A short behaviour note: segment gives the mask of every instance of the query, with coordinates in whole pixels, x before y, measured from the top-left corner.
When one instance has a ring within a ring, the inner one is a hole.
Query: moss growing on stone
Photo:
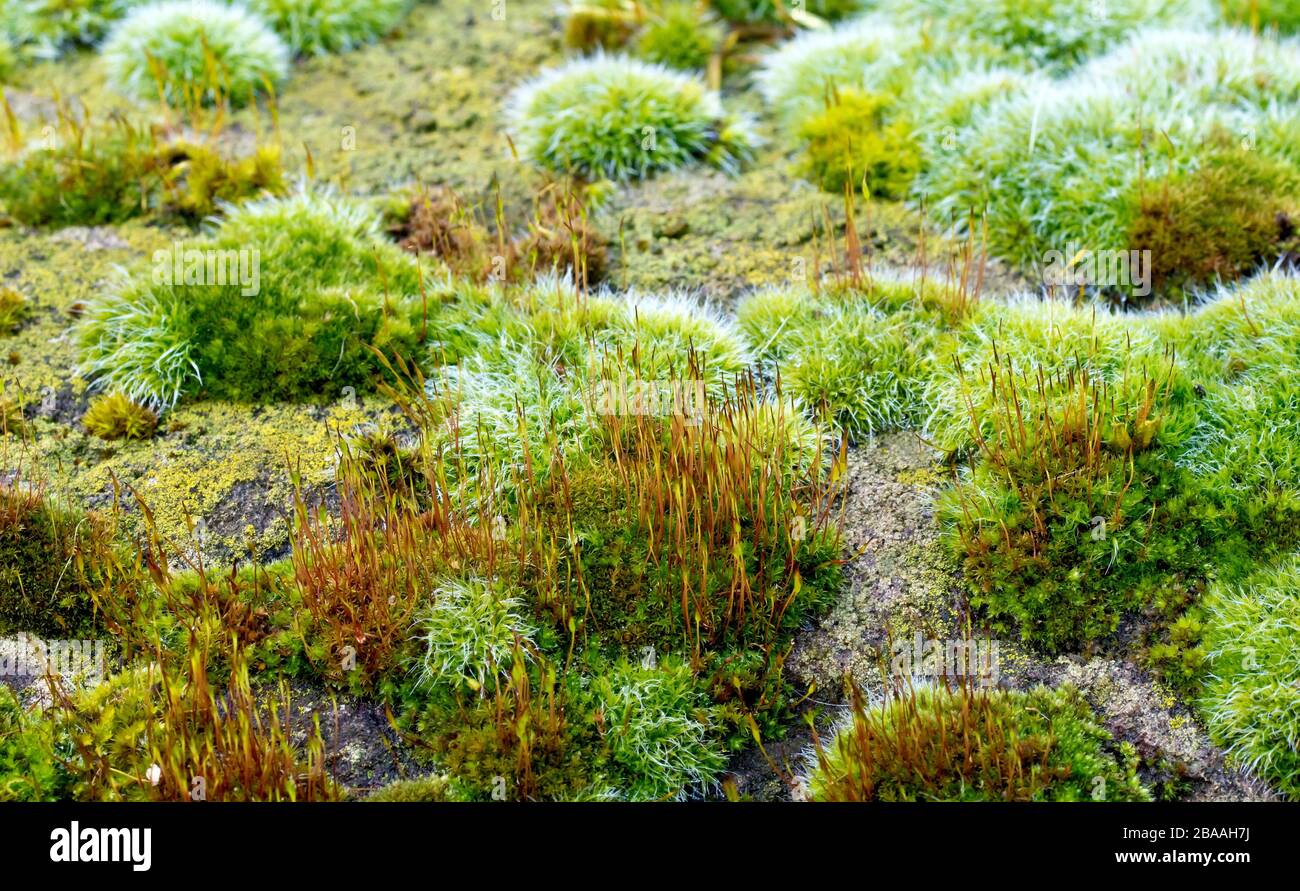
[[[1028,692],[974,689],[970,690],[923,686],[871,706],[857,697],[850,720],[825,748],[820,748],[807,785],[812,799],[837,801],[1145,801],[1151,798],[1136,776],[1136,752],[1120,749],[1097,721],[1077,689],[1038,687]]]

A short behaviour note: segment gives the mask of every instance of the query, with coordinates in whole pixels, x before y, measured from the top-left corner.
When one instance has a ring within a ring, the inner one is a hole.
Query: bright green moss
[[[420,677],[421,684],[467,685],[471,689],[488,693],[491,680],[506,675],[512,665],[517,638],[528,644],[537,632],[521,614],[523,603],[518,592],[503,590],[502,586],[479,578],[447,579],[431,593],[427,606],[415,620],[416,636],[423,650]]]
[[[263,18],[285,42],[295,55],[307,55],[344,52],[372,42],[390,32],[403,19],[410,7],[410,0],[249,0],[249,8]]]
[[[715,709],[695,683],[688,665],[674,661],[651,666],[622,663],[593,679],[595,695],[606,723],[612,760],[623,779],[619,784],[623,795],[634,801],[683,799],[701,793],[726,764],[713,718]]]
[[[158,194],[154,145],[147,131],[122,120],[73,132],[58,132],[56,145],[32,144],[17,158],[0,166],[0,202],[9,216],[27,226],[97,225],[120,222],[143,213]]]
[[[105,225],[152,213],[181,216],[193,222],[217,213],[219,206],[267,193],[281,193],[286,189],[279,148],[273,145],[257,146],[248,156],[229,158],[208,144],[185,140],[161,143],[147,127],[119,118],[82,124],[68,116],[53,131],[53,146],[44,141],[31,143],[16,158],[0,167],[0,203],[13,220],[32,226]]]
[[[832,21],[846,17],[865,6],[870,6],[869,0],[811,0],[797,6],[787,3],[779,3],[772,0],[708,0],[710,6],[729,22],[744,24],[772,24],[789,21],[793,10],[811,14],[825,21]]]
[[[261,18],[244,8],[207,0],[166,0],[136,8],[113,28],[101,50],[107,79],[121,92],[147,103],[164,99],[170,106],[181,107],[226,101],[235,106],[244,105],[258,95],[274,89],[288,72],[289,50]]]
[[[88,432],[104,440],[127,439],[146,439],[152,436],[157,424],[157,415],[147,407],[135,403],[119,392],[96,397],[81,420]]]
[[[975,238],[986,232],[990,251],[1037,277],[1051,252],[1154,250],[1151,259],[1167,288],[1205,282],[1218,273],[1239,275],[1266,257],[1275,257],[1288,238],[1287,225],[1275,219],[1294,191],[1296,161],[1281,134],[1300,97],[1300,55],[1291,44],[1235,34],[1151,30],[1136,33],[1129,42],[1090,62],[1072,77],[1024,89],[988,106],[933,146],[916,188],[944,226],[982,212]],[[1262,208],[1249,202],[1268,195]]]
[[[1215,13],[1209,0],[1108,0],[1103,7],[1094,0],[880,0],[875,7],[879,14],[904,24],[918,25],[922,23],[956,32],[978,32],[982,38],[1004,50],[1009,57],[1042,68],[1067,69],[1088,57],[1104,51],[1139,27],[1157,26],[1192,27],[1213,23]]]
[[[913,425],[920,422],[924,373],[936,318],[925,311],[918,297],[907,311],[890,304],[892,285],[880,290],[862,294],[813,293],[801,287],[760,292],[747,299],[738,309],[739,323],[754,343],[759,344],[759,357],[780,373],[784,392],[810,413],[855,439]]]
[[[1178,454],[1178,460],[1222,500],[1225,512],[1237,528],[1273,552],[1294,546],[1300,508],[1300,393],[1293,370],[1300,359],[1300,306],[1295,298],[1300,285],[1292,275],[1265,275],[1232,292],[1226,292],[1192,316],[1185,326],[1183,350],[1200,362],[1203,393],[1195,423]]]
[[[804,143],[803,173],[827,191],[842,193],[846,186],[876,196],[893,199],[903,198],[920,167],[921,159],[910,127],[903,119],[888,120],[893,103],[886,97],[845,90],[831,99],[831,104],[822,112],[809,118],[799,129],[798,136]]]
[[[93,594],[116,563],[110,531],[103,521],[41,494],[0,485],[0,634],[24,631],[35,634],[68,637],[90,630],[95,612]]]
[[[366,796],[364,800],[370,802],[444,802],[457,800],[450,779],[445,776],[436,774],[417,778],[396,780],[378,789]]]
[[[1136,776],[1136,752],[1115,745],[1110,735],[1098,724],[1088,704],[1076,688],[1036,688],[1027,692],[996,690],[951,691],[946,688],[924,686],[874,706],[858,703],[850,720],[823,751],[806,784],[813,800],[860,801],[1145,801],[1151,798]]]
[[[154,253],[152,272],[137,275],[116,292],[93,303],[78,329],[84,371],[102,388],[117,390],[145,406],[169,406],[182,396],[202,389],[213,396],[234,400],[295,399],[367,385],[376,367],[374,350],[416,356],[424,313],[415,261],[395,246],[380,240],[378,218],[360,206],[328,194],[302,191],[283,199],[267,199],[237,207],[211,237]]]
[[[94,45],[101,39],[113,23],[142,0],[4,0],[0,5],[0,31],[21,56],[37,59],[53,59],[70,50]]]
[[[510,99],[506,116],[520,153],[540,167],[590,178],[632,179],[701,162],[732,172],[752,156],[756,141],[746,121],[725,113],[716,94],[694,77],[626,57],[601,56],[573,61],[547,71],[517,89]]]
[[[1209,523],[1214,519],[1214,508],[1198,502],[1201,490],[1162,455],[1142,453],[1128,461],[1120,454],[1103,458],[1099,470],[1084,477],[1078,466],[1063,465],[1051,469],[1054,474],[1074,473],[1084,481],[1072,486],[1070,477],[1045,496],[1043,480],[1029,473],[1009,483],[1000,469],[981,462],[939,501],[939,514],[974,589],[971,603],[983,609],[999,630],[1018,630],[1021,637],[1051,652],[1071,649],[1114,632],[1124,614],[1146,610],[1174,613],[1186,605],[1208,563],[1207,554],[1214,541]]]
[[[1300,620],[1300,560],[1292,556],[1273,568],[1263,569],[1234,584],[1218,584],[1211,588],[1203,602],[1206,622],[1203,646],[1207,654],[1207,680],[1199,705],[1211,734],[1237,761],[1275,783],[1290,797],[1300,796],[1300,756],[1296,745],[1300,737],[1300,662],[1295,645],[1295,630]]]
[[[1292,34],[1300,29],[1300,7],[1292,0],[1225,0],[1221,3],[1225,19],[1230,23],[1261,29],[1275,29],[1285,34]]]
[[[10,286],[2,286],[0,290],[0,336],[6,336],[14,333],[27,316],[29,309],[27,300],[20,291]]]
[[[204,220],[218,212],[225,205],[238,203],[258,196],[283,194],[287,188],[279,145],[260,145],[245,157],[228,158],[208,145],[182,141],[168,144],[160,149],[158,159],[164,173],[164,208],[175,211],[192,220]]]

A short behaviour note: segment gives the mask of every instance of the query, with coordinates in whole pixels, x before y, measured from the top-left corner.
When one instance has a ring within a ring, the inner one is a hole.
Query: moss
[[[576,60],[545,72],[517,89],[507,106],[507,117],[514,140],[523,156],[541,168],[587,178],[634,179],[702,162],[732,172],[752,157],[755,140],[748,121],[726,114],[717,95],[691,76],[621,56],[602,56]]]
[[[1290,117],[1300,82],[1300,56],[1289,42],[1253,38],[1234,31],[1199,32],[1154,29],[1141,32],[1050,87],[1033,83],[988,107],[948,135],[948,147],[926,164],[915,186],[943,226],[983,212],[983,219],[968,234],[977,239],[987,233],[989,252],[1035,275],[1054,253],[1129,251],[1134,234],[1161,250],[1150,257],[1168,279],[1204,277],[1219,268],[1253,263],[1265,230],[1276,227],[1277,199],[1266,199],[1262,206],[1275,212],[1244,219],[1237,196],[1226,193],[1224,184],[1234,179],[1256,195],[1269,191],[1286,194],[1296,175],[1296,161],[1279,132]],[[1218,168],[1213,159],[1237,154],[1224,146],[1224,130],[1243,138],[1259,156]],[[1135,205],[1145,196],[1149,205],[1133,233]],[[1210,193],[1221,196],[1221,207],[1211,208],[1203,202]],[[1129,196],[1135,200],[1096,200],[1102,195]],[[1122,275],[1105,285],[1128,286]],[[1167,191],[1154,185],[1171,178]],[[1209,250],[1187,248],[1205,241]],[[1234,226],[1248,224],[1244,237]],[[1201,237],[1186,242],[1189,231]],[[1027,216],[1025,207],[1041,209]]]
[[[1147,651],[1146,661],[1156,672],[1160,679],[1181,693],[1186,694],[1196,689],[1206,667],[1207,655],[1202,640],[1205,629],[1200,611],[1196,610],[1181,616],[1171,624],[1164,639],[1154,642]]]
[[[924,307],[924,297],[912,298],[909,289],[886,284],[838,294],[829,290],[816,293],[802,286],[772,289],[748,297],[737,310],[741,326],[754,342],[762,344],[761,357],[781,373],[784,391],[803,407],[854,440],[918,423],[920,419],[928,350],[933,344],[933,326],[939,319]],[[908,308],[891,303],[901,291],[907,293]]]
[[[1290,797],[1300,796],[1300,761],[1295,743],[1300,722],[1300,666],[1294,645],[1293,630],[1300,619],[1300,562],[1293,555],[1273,567],[1265,567],[1237,583],[1215,585],[1204,598],[1206,630],[1203,646],[1207,655],[1208,680],[1198,704],[1213,738],[1227,749],[1230,756],[1275,783]]]
[[[34,491],[0,484],[0,633],[23,631],[60,637],[74,637],[91,629],[95,612],[94,596],[99,582],[114,569],[112,531],[105,521]]]
[[[389,211],[389,231],[403,248],[418,255],[431,255],[443,261],[454,273],[478,284],[486,282],[528,282],[551,273],[573,278],[574,265],[580,266],[587,286],[600,283],[606,275],[608,261],[605,240],[592,226],[579,189],[550,184],[541,189],[525,231],[514,236],[506,231],[491,232],[478,218],[477,208],[468,207],[454,191],[446,187],[422,189]],[[513,229],[506,219],[497,219],[498,230]]]
[[[15,332],[26,317],[29,309],[28,301],[20,291],[10,286],[0,287],[0,336],[6,336]]]
[[[247,156],[232,159],[224,157],[213,147],[197,143],[181,141],[165,145],[159,153],[159,160],[165,167],[165,190],[175,210],[192,220],[203,220],[215,214],[223,205],[236,203],[266,194],[277,195],[287,190],[279,145],[259,145]]]
[[[572,801],[599,795],[605,788],[609,754],[601,739],[600,726],[576,673],[566,672],[558,678],[538,676],[542,669],[535,665],[523,674],[538,698],[525,704],[475,696],[467,700],[435,699],[425,704],[417,713],[404,715],[428,741],[439,766],[449,774],[458,795],[469,801],[519,800]]]
[[[6,685],[0,683],[0,802],[56,800],[61,789],[61,778],[49,740],[49,725],[41,721],[39,713],[25,708]]]
[[[1152,284],[1158,291],[1194,289],[1247,276],[1261,266],[1268,268],[1297,248],[1294,194],[1300,183],[1300,175],[1293,168],[1221,134],[1212,141],[1217,143],[1197,167],[1142,186],[1127,239],[1134,250],[1150,251]]]
[[[585,51],[597,49],[614,50],[625,46],[637,30],[638,14],[632,3],[627,0],[593,0],[586,2],[572,0],[566,5],[564,27],[564,44],[570,48]]]
[[[767,0],[709,0],[709,5],[728,21],[740,24],[772,24],[791,20],[791,6]],[[863,0],[811,0],[797,9],[827,21],[833,21],[847,16],[869,4]]]
[[[668,0],[652,12],[649,19],[636,37],[635,46],[636,54],[645,60],[681,70],[692,71],[705,71],[711,58],[721,47],[723,35],[715,20],[701,15],[695,3],[678,0]]]
[[[69,697],[56,712],[55,743],[67,781],[67,796],[77,800],[132,801],[194,801],[194,777],[204,778],[202,801],[299,801],[334,800],[340,791],[323,768],[323,744],[319,725],[303,734],[291,734],[286,713],[292,708],[285,687],[273,706],[255,697],[244,652],[234,652],[227,682],[219,690],[209,677],[205,659],[162,655],[162,661],[130,667],[99,685]]]
[[[389,226],[389,231],[405,250],[421,255],[428,254],[441,259],[455,274],[482,282],[492,273],[492,244],[487,229],[476,218],[472,209],[467,207],[452,190],[444,186],[420,191],[409,198],[400,209],[400,217]]]
[[[319,54],[348,51],[378,39],[395,28],[410,8],[410,0],[251,0],[249,8],[262,17],[288,45],[295,55]]]
[[[433,774],[416,778],[396,780],[370,793],[364,800],[370,802],[444,802],[457,800],[450,779],[444,775]]]
[[[893,199],[904,198],[921,165],[920,153],[907,121],[891,113],[893,104],[889,97],[846,90],[833,97],[829,107],[802,123],[797,135],[804,143],[803,173],[828,192],[843,193],[846,186],[854,190],[863,189],[870,195]]]
[[[92,46],[100,40],[114,22],[125,14],[135,0],[7,0],[0,18],[0,31],[11,45],[16,60],[20,58],[25,61],[38,58],[54,59],[76,49]]]
[[[244,105],[268,88],[272,89],[288,74],[289,50],[260,17],[240,6],[233,7],[208,0],[166,1],[136,7],[111,31],[100,51],[104,69],[111,83],[126,95],[147,102],[161,98],[174,107],[228,103],[235,106]]]
[[[152,137],[146,130],[124,121],[83,129],[73,125],[58,131],[56,146],[33,145],[23,155],[0,168],[0,199],[8,216],[26,225],[95,225],[118,222],[143,213],[154,194],[148,184],[156,181]]]
[[[99,397],[92,402],[83,418],[83,426],[93,435],[105,440],[126,439],[146,439],[153,435],[158,419],[156,414],[146,407],[136,404],[118,392]]]
[[[620,775],[620,791],[633,801],[683,799],[701,794],[725,765],[715,725],[714,708],[696,684],[687,665],[675,661],[653,666],[620,664],[597,677],[595,695],[608,731],[611,760]]]
[[[1136,776],[1136,752],[1117,749],[1077,689],[1039,687],[1027,692],[994,690],[949,691],[945,688],[921,687],[871,707],[857,700],[851,720],[819,754],[808,784],[811,797],[817,800],[887,801],[1145,801],[1151,798]]]
[[[465,685],[474,690],[486,692],[490,680],[509,671],[517,644],[530,645],[536,633],[529,622],[519,614],[523,604],[518,592],[503,589],[501,585],[479,578],[448,578],[430,594],[428,605],[415,620],[414,630],[422,651],[419,684]]]
[[[0,391],[0,434],[9,435],[21,435],[25,429],[26,425],[22,402],[12,394]]]
[[[325,194],[302,191],[292,196],[246,204],[231,214],[210,240],[155,253],[152,277],[137,276],[120,291],[93,303],[78,329],[84,369],[98,382],[152,407],[167,406],[202,387],[213,397],[247,401],[272,398],[302,399],[328,388],[366,387],[377,368],[375,352],[416,356],[426,303],[420,299],[420,279],[413,260],[393,246],[379,242],[378,219],[353,203]]]
[[[61,110],[58,126],[47,126],[48,141],[29,144],[17,158],[0,168],[0,201],[11,218],[28,226],[93,226],[122,222],[133,217],[170,212],[196,222],[214,214],[222,204],[237,202],[264,193],[283,193],[285,186],[278,145],[259,145],[245,157],[227,158],[211,144],[184,139],[167,142],[160,139],[157,131],[127,118],[94,119],[82,123],[71,110]]]
[[[1104,10],[1091,5],[1092,0],[883,0],[875,5],[883,15],[901,23],[927,23],[936,30],[949,29],[957,32],[978,31],[982,38],[1005,52],[1012,60],[1061,72],[1106,49],[1135,29],[1148,26],[1189,27],[1213,25],[1216,5],[1204,0],[1109,0]]]
[[[1275,29],[1285,34],[1292,34],[1300,29],[1300,9],[1290,0],[1227,0],[1222,5],[1225,19],[1231,23],[1259,29]]]

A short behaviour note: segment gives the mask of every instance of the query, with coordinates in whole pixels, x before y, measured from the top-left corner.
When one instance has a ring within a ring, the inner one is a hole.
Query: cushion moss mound
[[[695,77],[625,57],[600,55],[547,70],[515,91],[507,110],[508,125],[522,154],[539,167],[590,178],[633,179],[698,163],[706,163],[731,172],[752,156],[755,140],[747,121],[727,114],[716,94]]]
[[[285,198],[258,201],[236,208],[210,237],[154,253],[152,274],[141,274],[90,307],[79,331],[83,371],[100,387],[119,391],[139,403],[153,407],[171,405],[182,396],[204,391],[210,396],[237,401],[298,399],[365,386],[375,369],[375,351],[415,356],[423,325],[419,275],[414,259],[380,237],[378,218],[362,206],[329,194],[302,191]]]
[[[1116,749],[1109,733],[1099,726],[1083,696],[1071,686],[1053,690],[1042,686],[1027,692],[995,690],[957,690],[925,686],[870,707],[858,700],[852,719],[819,754],[807,786],[814,801],[1142,801],[1150,798],[1135,775],[1135,752]]]

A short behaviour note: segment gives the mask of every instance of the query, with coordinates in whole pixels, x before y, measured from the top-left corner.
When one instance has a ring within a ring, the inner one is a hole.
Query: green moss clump
[[[995,394],[990,406],[970,409],[970,436],[980,443],[977,456],[956,487],[941,498],[939,512],[976,592],[971,599],[1003,627],[1018,627],[1022,636],[1053,652],[1114,632],[1122,615],[1134,609],[1181,609],[1191,593],[1217,510],[1190,475],[1176,465],[1159,440],[1165,423],[1177,437],[1174,364],[1131,365],[1117,381],[1109,381],[1083,359],[1062,371],[1012,370],[1011,358],[1003,356],[1003,367],[984,369],[990,380],[971,389]]]
[[[710,6],[727,21],[739,24],[775,24],[790,20],[792,5],[766,0],[708,0]],[[798,7],[802,11],[827,21],[833,21],[847,16],[869,4],[861,0],[810,0]]]
[[[803,286],[760,291],[747,298],[736,311],[741,328],[758,347],[759,358],[782,376],[783,391],[808,413],[845,432],[853,440],[918,424],[923,420],[923,393],[927,372],[927,351],[934,347],[936,326],[943,324],[940,315],[927,307],[924,294],[913,298],[910,288],[883,282],[863,293],[814,292]]]
[[[726,764],[714,726],[716,710],[696,684],[687,664],[672,662],[651,667],[621,664],[595,679],[596,696],[608,733],[612,762],[624,778],[620,784],[623,795],[636,801],[680,799],[696,795],[710,784]]]
[[[490,681],[509,672],[518,641],[530,643],[537,632],[521,614],[524,604],[518,595],[481,578],[447,579],[433,591],[426,607],[416,618],[414,632],[423,651],[419,684],[467,685],[472,690],[485,692]]]
[[[979,32],[981,37],[1004,50],[1011,58],[1038,67],[1065,70],[1122,40],[1132,30],[1146,26],[1189,27],[1213,24],[1212,4],[1203,0],[1108,0],[1104,9],[1093,5],[1093,0],[881,0],[875,6],[881,14],[896,21],[964,32]]]
[[[445,691],[404,714],[403,718],[428,741],[439,768],[447,772],[460,799],[473,801],[506,800],[570,801],[606,796],[609,753],[601,738],[600,726],[578,671],[556,672],[554,668],[537,660],[525,665],[521,652],[510,670],[510,682],[487,698],[475,693],[461,699]]]
[[[100,52],[108,79],[119,91],[142,101],[164,100],[176,108],[227,102],[238,107],[281,82],[289,70],[289,50],[263,19],[243,7],[206,0],[171,0],[136,7],[112,29]]]
[[[612,55],[572,61],[545,72],[515,91],[506,110],[512,134],[522,154],[539,167],[587,178],[633,179],[701,162],[732,172],[753,156],[756,140],[747,121],[724,112],[719,98],[694,77],[629,58]]]
[[[1235,760],[1262,775],[1290,797],[1300,797],[1300,751],[1295,744],[1300,737],[1300,661],[1295,644],[1295,629],[1300,623],[1300,558],[1291,557],[1272,568],[1262,569],[1236,584],[1216,584],[1202,601],[1206,619],[1204,645],[1208,663],[1208,679],[1198,704],[1212,736]]]
[[[158,157],[164,182],[165,205],[192,220],[203,220],[215,214],[222,205],[235,204],[258,196],[283,194],[287,188],[279,145],[260,145],[249,155],[233,159],[224,157],[212,147],[197,143],[182,141],[166,145],[160,151]]]
[[[29,311],[28,301],[20,291],[10,286],[0,286],[0,336],[6,336],[14,333],[27,316]]]
[[[84,427],[93,435],[105,440],[128,439],[149,439],[156,429],[158,419],[156,414],[148,408],[133,402],[123,394],[113,393],[98,397],[91,404],[82,419]]]
[[[21,631],[67,637],[92,629],[95,613],[94,592],[116,564],[110,527],[96,515],[88,515],[35,492],[0,484],[0,635]]]
[[[453,783],[447,776],[434,774],[416,778],[396,780],[378,789],[366,796],[364,800],[370,802],[445,802],[457,800],[453,788]]]
[[[1292,0],[1225,0],[1221,4],[1225,19],[1231,23],[1264,30],[1273,29],[1285,34],[1293,34],[1300,30],[1300,7]]]
[[[54,131],[54,145],[31,144],[15,159],[0,166],[0,204],[11,218],[27,226],[103,225],[117,223],[154,212],[177,214],[195,222],[214,214],[223,204],[241,201],[264,193],[277,194],[286,190],[279,146],[261,145],[246,157],[226,158],[210,145],[184,140],[161,144],[152,130],[122,118],[81,123],[66,115]]]
[[[1116,751],[1111,736],[1097,723],[1087,702],[1075,688],[1036,688],[1027,692],[995,690],[957,690],[925,686],[870,707],[857,698],[851,720],[826,748],[820,750],[807,786],[813,800],[850,801],[1145,801],[1151,798],[1136,776],[1136,753],[1128,746]]]
[[[797,134],[804,143],[803,173],[828,192],[843,193],[847,184],[853,190],[864,189],[873,196],[895,199],[904,198],[921,165],[920,152],[909,125],[904,119],[892,114],[893,102],[888,96],[846,90],[837,94],[826,109],[805,121]]]
[[[1271,264],[1297,247],[1294,196],[1300,184],[1298,171],[1224,135],[1212,140],[1219,144],[1194,169],[1177,171],[1162,181],[1143,184],[1128,237],[1132,249],[1150,251],[1153,287],[1159,291],[1189,289],[1237,279]]]
[[[647,61],[686,71],[703,71],[722,43],[722,32],[714,20],[700,12],[695,3],[678,0],[671,0],[655,10],[636,38],[635,46],[636,54]]]
[[[49,725],[41,721],[39,713],[25,709],[8,686],[0,683],[0,802],[51,801],[57,799],[62,787],[61,773],[52,755]]]
[[[33,226],[100,225],[121,222],[146,211],[155,195],[157,180],[152,136],[144,129],[120,120],[97,126],[60,128],[55,146],[31,145],[20,156],[0,167],[0,202],[8,215],[21,224]]]
[[[1201,609],[1194,609],[1180,617],[1170,625],[1165,639],[1154,642],[1147,651],[1146,661],[1170,687],[1184,694],[1197,689],[1207,663],[1207,656],[1203,641],[1204,630],[1203,615]]]
[[[327,194],[303,191],[284,198],[271,198],[239,206],[210,238],[155,253],[152,274],[133,277],[121,290],[90,305],[78,331],[84,371],[99,385],[155,409],[203,388],[212,396],[238,401],[304,398],[368,385],[377,365],[375,350],[415,357],[424,321],[419,276],[414,259],[381,237],[378,218],[364,207]]]
[[[1228,31],[1201,32],[1151,29],[1090,62],[1076,74],[1047,85],[1032,82],[989,105],[941,138],[946,147],[928,158],[914,188],[943,226],[982,214],[975,226],[958,225],[960,233],[987,243],[989,250],[1036,277],[1053,252],[1113,252],[1112,257],[1143,246],[1175,301],[1183,296],[1177,289],[1239,274],[1284,254],[1293,238],[1289,201],[1299,175],[1290,130],[1300,92],[1300,54],[1291,42]],[[1132,274],[1097,284],[1125,289]]]
[[[13,52],[24,60],[56,58],[73,49],[92,46],[102,38],[112,24],[126,13],[132,5],[138,5],[141,0],[6,0],[0,7],[0,32],[11,46]]]
[[[250,0],[249,8],[262,17],[288,45],[295,55],[315,55],[344,52],[375,41],[389,32],[405,17],[411,5],[410,0]]]
[[[1116,454],[1094,476],[1073,465],[1082,483],[1074,487],[1070,476],[1048,496],[1042,480],[1020,477],[1009,483],[1000,469],[982,463],[940,502],[940,516],[952,531],[954,547],[975,590],[971,603],[984,609],[998,628],[1019,630],[1021,636],[1054,653],[1113,633],[1124,613],[1151,609],[1162,602],[1170,611],[1183,606],[1193,593],[1208,539],[1193,483],[1161,454]],[[1071,472],[1062,464],[1051,471],[1053,475]]]

